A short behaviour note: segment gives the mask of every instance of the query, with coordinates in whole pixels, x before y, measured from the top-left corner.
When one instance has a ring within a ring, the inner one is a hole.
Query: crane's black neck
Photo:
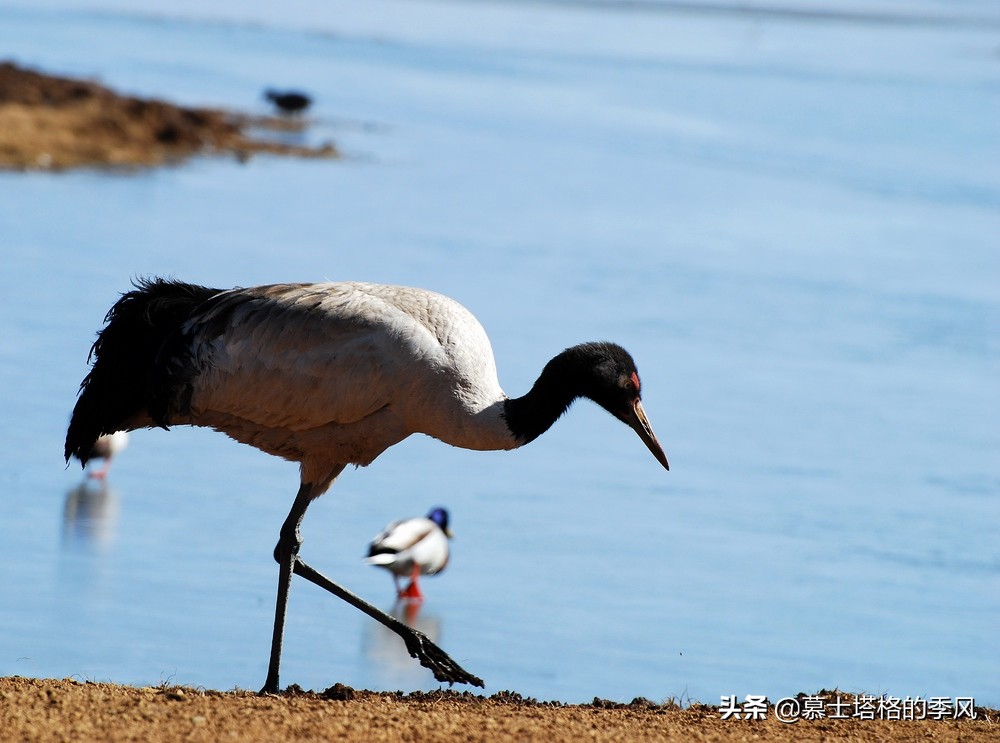
[[[605,404],[597,390],[598,382],[610,373],[609,354],[614,357],[619,351],[627,357],[627,353],[614,344],[588,343],[569,348],[550,360],[528,393],[521,397],[506,400],[504,404],[504,417],[511,432],[523,444],[529,443],[550,428],[578,397],[589,397],[604,406]]]

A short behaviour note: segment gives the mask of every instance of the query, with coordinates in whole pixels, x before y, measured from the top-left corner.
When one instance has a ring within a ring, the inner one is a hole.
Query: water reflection
[[[392,631],[377,622],[366,622],[366,629],[362,639],[364,657],[371,662],[377,673],[380,684],[387,687],[400,686],[416,686],[429,679],[429,673],[418,662],[411,658],[402,639]],[[424,602],[398,599],[388,612],[397,619],[427,635],[430,640],[436,644],[440,644],[442,622],[440,617],[433,613],[424,611]]]
[[[67,492],[63,515],[63,544],[71,546],[83,546],[100,550],[105,550],[111,545],[114,539],[119,507],[117,495],[104,478],[87,477],[77,486]]]

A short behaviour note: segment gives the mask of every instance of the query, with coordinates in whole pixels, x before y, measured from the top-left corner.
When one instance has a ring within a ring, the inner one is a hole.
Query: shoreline
[[[8,60],[0,62],[0,171],[62,171],[91,168],[124,172],[178,164],[197,156],[230,156],[242,163],[257,154],[329,159],[341,156],[335,146],[328,142],[316,147],[280,141],[282,135],[305,133],[310,121],[300,116],[260,116],[214,108],[188,107],[157,99],[123,95],[92,80],[50,75]]]

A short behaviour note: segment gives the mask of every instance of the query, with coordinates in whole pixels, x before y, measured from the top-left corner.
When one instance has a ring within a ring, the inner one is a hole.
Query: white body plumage
[[[225,292],[203,313],[189,320],[184,330],[195,353],[189,412],[174,416],[171,422],[207,425],[271,453],[303,463],[304,479],[320,484],[335,467],[347,463],[367,465],[390,446],[419,431],[456,446],[478,450],[512,449],[520,444],[502,419],[504,395],[499,383],[491,346],[483,327],[467,309],[448,297],[421,289],[349,282],[258,287],[248,299],[248,289]]]

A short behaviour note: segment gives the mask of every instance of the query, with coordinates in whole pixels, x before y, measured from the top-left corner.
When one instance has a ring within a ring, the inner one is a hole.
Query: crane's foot
[[[478,677],[468,672],[456,663],[453,659],[430,640],[426,635],[419,631],[411,629],[406,635],[402,635],[407,649],[411,656],[417,659],[423,666],[431,671],[437,681],[451,684],[460,683],[476,686],[481,688],[485,686],[484,682]]]
[[[450,684],[461,683],[484,687],[484,682],[478,677],[467,672],[431,641],[427,636],[365,601],[355,594],[332,581],[295,556],[292,562],[294,573],[327,590],[368,615],[399,635],[403,639],[409,654],[432,672],[436,680]],[[273,660],[272,665],[277,676],[277,655],[272,651]]]

